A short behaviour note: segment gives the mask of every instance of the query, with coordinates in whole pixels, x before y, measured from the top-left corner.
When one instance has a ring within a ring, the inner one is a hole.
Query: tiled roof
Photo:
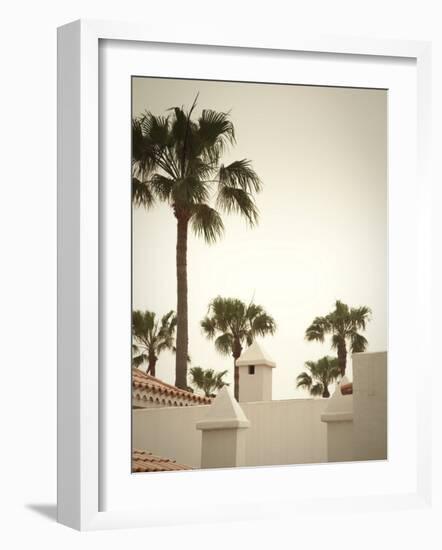
[[[194,404],[209,404],[212,402],[211,398],[192,393],[181,389],[166,383],[161,380],[146,373],[135,367],[132,367],[132,385],[134,389],[147,390],[161,395],[175,397],[183,399],[193,403]]]
[[[132,453],[132,472],[155,472],[172,471],[191,470],[192,468],[188,466],[177,464],[176,461],[166,458],[154,455],[151,453],[146,451],[134,449]]]

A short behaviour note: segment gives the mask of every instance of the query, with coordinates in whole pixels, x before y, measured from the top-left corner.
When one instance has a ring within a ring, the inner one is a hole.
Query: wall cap
[[[204,430],[225,429],[232,429],[247,428],[251,425],[243,410],[226,385],[220,391],[217,396],[209,407],[206,416],[201,420],[196,423],[196,429]]]
[[[220,419],[213,420],[201,420],[196,423],[196,429],[201,430],[209,430],[232,429],[237,429],[248,428],[250,425],[250,421],[246,419],[247,420],[223,419]]]
[[[353,421],[353,413],[351,412],[332,412],[328,413],[326,412],[321,414],[321,421],[324,422],[328,423],[333,422],[344,422]]]

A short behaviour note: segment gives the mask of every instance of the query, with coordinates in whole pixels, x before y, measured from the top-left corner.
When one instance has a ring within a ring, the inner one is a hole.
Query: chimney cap
[[[236,366],[248,366],[252,365],[257,366],[266,366],[274,368],[276,364],[259,344],[255,339],[252,344],[248,348],[243,351],[241,355],[236,362]]]

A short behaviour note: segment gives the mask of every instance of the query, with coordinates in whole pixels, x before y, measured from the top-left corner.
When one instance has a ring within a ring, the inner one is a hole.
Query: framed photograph
[[[189,40],[188,36],[163,37],[139,25],[78,20],[59,29],[58,128],[58,285],[58,521],[80,530],[260,518],[289,516],[328,508],[339,502],[340,510],[372,510],[427,506],[431,494],[429,401],[413,374],[416,362],[429,380],[428,334],[430,291],[428,140],[430,46],[426,43],[338,38],[281,38],[280,43]]]

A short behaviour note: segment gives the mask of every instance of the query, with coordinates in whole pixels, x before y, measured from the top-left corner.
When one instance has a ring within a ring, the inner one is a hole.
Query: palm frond
[[[142,163],[145,155],[145,142],[142,129],[141,123],[139,118],[133,118],[132,121],[132,164]]]
[[[348,305],[344,303],[340,300],[336,300],[335,305],[335,309],[333,313],[332,311],[332,315],[335,315],[336,317],[340,317],[342,318],[348,316],[350,311]]]
[[[171,330],[175,328],[177,324],[177,318],[175,312],[171,310],[161,318],[161,327],[168,330]]]
[[[155,202],[155,197],[151,185],[147,182],[143,182],[134,176],[132,179],[132,200],[135,206],[143,206],[146,208],[150,208]]]
[[[364,336],[356,332],[351,335],[350,340],[350,349],[352,353],[357,353],[364,352],[366,349],[368,345],[368,341],[367,340]]]
[[[174,107],[168,110],[173,111],[173,117],[171,121],[170,128],[171,134],[175,148],[177,149],[178,154],[178,158],[181,158],[182,149],[184,142],[188,123],[188,119],[186,114],[183,108],[178,107]]]
[[[165,176],[161,174],[154,174],[151,179],[150,186],[153,192],[160,200],[165,201],[170,201],[174,184],[174,180],[172,178]]]
[[[229,329],[229,324],[233,316],[232,301],[231,299],[222,298],[221,296],[218,296],[212,300],[209,305],[209,314],[211,314],[211,320],[214,325],[214,330],[221,332],[227,332]]]
[[[323,385],[327,386],[339,377],[341,373],[339,363],[337,357],[325,356],[318,360],[316,364],[316,371],[315,373],[316,377],[322,381]]]
[[[174,311],[170,311],[162,317],[160,323],[157,319],[155,313],[147,310],[145,311],[135,310],[132,314],[132,331],[133,341],[132,346],[133,354],[141,352],[145,355],[144,361],[147,361],[149,357],[156,357],[162,352],[166,350],[172,350],[175,343],[175,332],[177,321]],[[141,359],[136,360],[141,362]]]
[[[228,186],[221,186],[218,191],[216,203],[218,208],[227,213],[236,212],[242,214],[248,221],[251,226],[253,226],[257,223],[259,214],[258,209],[253,198],[252,194],[240,188]]]
[[[215,347],[219,353],[224,355],[228,355],[232,353],[233,343],[233,338],[232,334],[228,333],[224,333],[215,339]]]
[[[158,169],[162,169],[170,175],[173,175],[172,167],[164,160],[163,153],[166,148],[164,141],[168,141],[160,135],[165,132],[160,129],[162,123],[160,117],[156,117],[150,113],[146,114],[132,120],[132,168],[133,176],[140,178],[144,181],[150,178],[151,174],[155,173]]]
[[[187,176],[191,176],[199,179],[206,182],[212,179],[216,172],[216,168],[217,164],[205,161],[205,160],[198,156],[192,156],[187,159]]]
[[[132,343],[132,355],[134,355],[138,354],[140,350],[139,351],[139,347],[136,344]]]
[[[197,135],[199,142],[199,148],[204,159],[212,164],[217,163],[220,157],[224,152],[229,144],[234,143],[235,139],[234,127],[229,118],[229,114],[208,109],[204,109],[198,121],[198,130]]]
[[[345,337],[340,333],[336,333],[338,334],[333,334],[331,340],[331,345],[332,349],[337,349],[340,347],[345,346]]]
[[[358,308],[352,308],[350,311],[350,315],[351,321],[353,326],[359,329],[366,330],[366,323],[370,320],[371,314],[371,309],[365,306],[362,306]]]
[[[203,389],[204,383],[204,370],[200,367],[199,366],[195,366],[190,369],[189,373],[192,379],[192,383],[199,389]]]
[[[218,176],[220,188],[227,187],[239,188],[248,193],[255,192],[259,192],[262,188],[262,182],[252,167],[250,161],[246,159],[235,161],[228,165],[227,166],[221,165]]]
[[[331,334],[331,348],[336,349],[341,362],[341,374],[345,372],[347,351],[347,345],[349,342],[349,348],[352,353],[362,352],[366,350],[368,345],[368,340],[357,331],[361,330],[365,330],[367,323],[371,317],[371,310],[368,306],[363,306],[356,308],[351,308],[340,300],[336,300],[334,310],[324,317],[317,317],[306,331],[306,340],[317,340],[323,342],[326,334]]]
[[[220,389],[225,386],[229,386],[229,383],[223,381],[223,377],[229,372],[226,370],[216,373],[215,377],[215,381],[216,389]]]
[[[188,169],[189,159],[198,155],[196,148],[196,143],[195,136],[198,130],[197,124],[191,120],[191,116],[196,106],[198,93],[190,109],[186,114],[183,108],[175,107],[171,109],[174,115],[171,125],[171,133],[174,152],[177,163],[179,175],[182,178],[189,174]]]
[[[169,117],[155,115],[150,112],[146,112],[140,119],[140,123],[143,134],[146,139],[160,147],[165,147],[170,143],[169,124]]]
[[[212,300],[209,306],[209,314],[201,323],[203,329],[207,334],[209,338],[213,338],[215,333],[228,334],[242,344],[245,340],[249,346],[251,344],[255,336],[265,336],[269,334],[274,334],[276,328],[276,324],[273,318],[267,314],[262,306],[254,304],[247,305],[237,298],[224,298],[219,296]]]
[[[312,377],[312,378],[316,378],[320,377],[321,371],[320,367],[316,361],[305,361],[304,365],[310,373]]]
[[[154,328],[156,316],[154,312],[149,311],[145,311],[135,310],[132,315],[132,323],[133,331],[135,335],[145,333],[152,330]]]
[[[209,203],[213,195],[211,186],[218,184],[215,199],[216,204],[225,212],[235,212],[245,216],[250,225],[256,225],[258,218],[258,210],[252,194],[261,190],[261,183],[249,160],[243,159],[220,167],[220,157],[227,147],[235,142],[235,133],[233,124],[228,113],[205,109],[196,121],[191,119],[197,100],[197,95],[190,109],[186,112],[184,107],[172,107],[168,116],[158,116],[148,112],[132,120],[132,154],[133,200],[134,204],[149,207],[157,200],[169,203],[175,210],[189,216],[195,233],[204,237],[208,243],[212,243],[218,239],[225,230],[218,208],[213,208]]]
[[[227,370],[221,372],[215,373],[214,369],[204,369],[198,366],[191,368],[190,370],[191,382],[196,388],[204,391],[205,395],[209,397],[213,395],[213,391],[220,389],[224,386],[228,384],[221,379],[227,374]]]
[[[309,390],[311,395],[314,396],[320,396],[323,394],[324,388],[323,384],[319,382],[317,382],[311,386],[310,390]]]
[[[310,386],[311,388],[313,382],[312,378],[309,374],[305,372],[301,372],[297,377],[297,382],[296,387],[299,388],[303,388],[310,389]]]
[[[132,365],[137,368],[143,364],[148,362],[148,356],[144,354],[140,354],[140,355],[132,357]]]
[[[316,361],[306,361],[304,365],[307,369],[297,376],[297,386],[308,390],[312,396],[322,396],[329,397],[328,386],[337,379],[338,379],[341,373],[337,357],[326,356]]]
[[[325,317],[316,317],[310,326],[306,330],[305,336],[306,340],[311,341],[315,340],[320,342],[324,342],[325,333],[329,331],[330,324],[328,319]]]
[[[191,205],[199,205],[206,202],[209,198],[209,190],[206,182],[199,179],[199,178],[192,176],[188,176],[183,179],[176,180],[171,189],[174,204],[179,205],[183,205],[188,208]]]
[[[274,320],[271,316],[264,312],[263,312],[253,317],[250,321],[251,327],[251,331],[253,336],[259,336],[263,337],[269,334],[273,335],[276,330],[276,324]]]
[[[192,208],[191,224],[194,231],[197,236],[201,236],[210,244],[214,243],[223,233],[224,227],[221,217],[217,211],[206,204],[195,204]]]
[[[201,327],[207,338],[212,339],[214,338],[216,331],[217,327],[216,326],[216,320],[207,316],[201,321]]]

